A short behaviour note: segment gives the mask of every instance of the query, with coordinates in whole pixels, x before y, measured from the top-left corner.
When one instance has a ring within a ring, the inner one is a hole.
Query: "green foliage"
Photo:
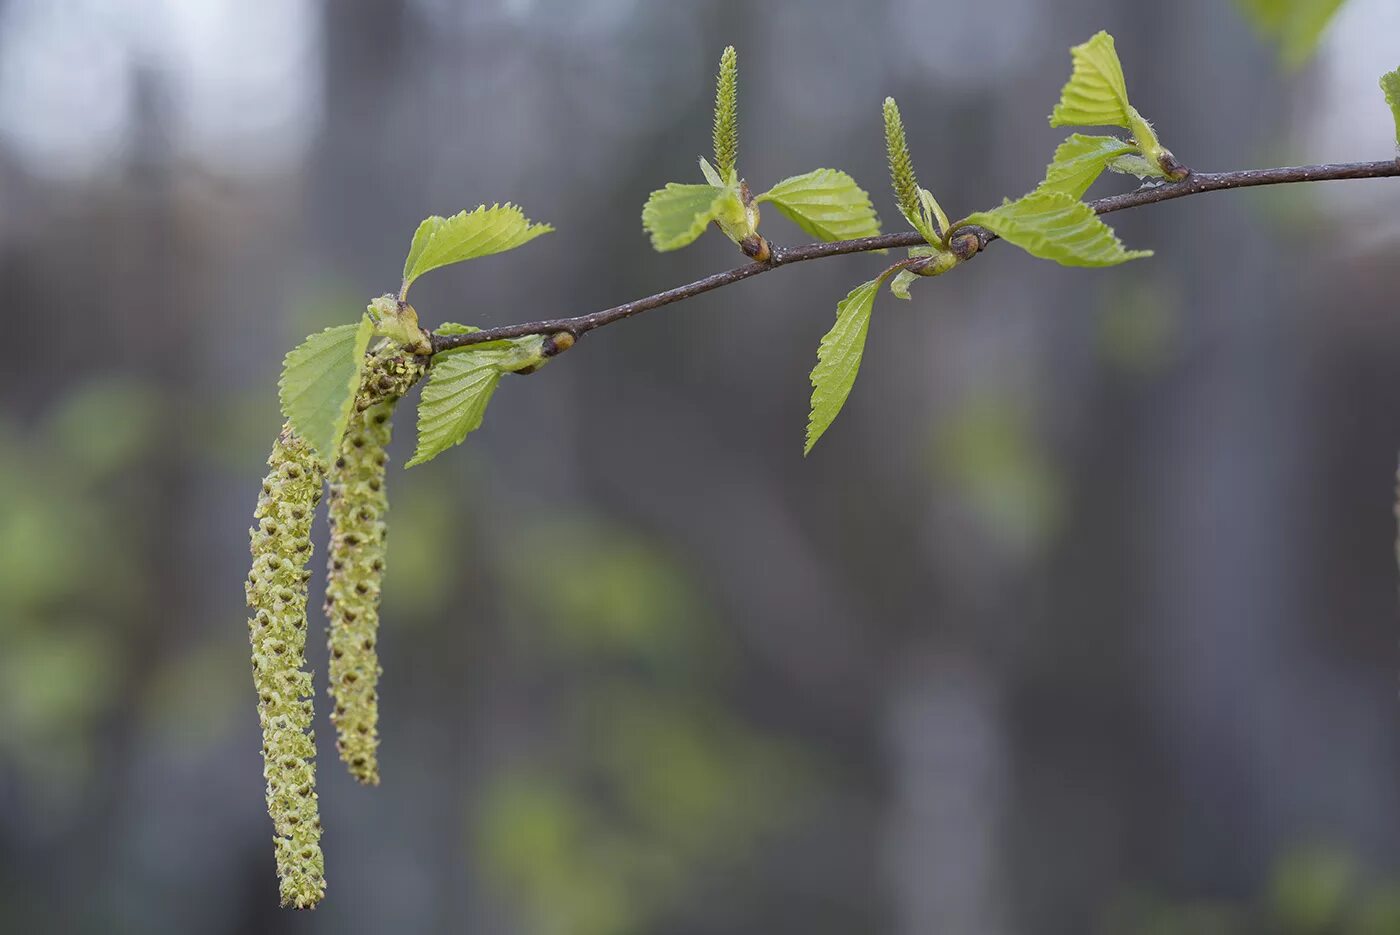
[[[1143,892],[1121,902],[1103,931],[1142,933],[1154,935],[1254,935],[1266,932],[1272,935],[1391,935],[1400,930],[1400,889],[1382,875],[1364,873],[1356,859],[1345,852],[1327,846],[1307,845],[1281,855],[1275,862],[1263,897],[1233,904],[1192,902],[1177,906]]]
[[[544,774],[516,773],[497,781],[486,793],[478,839],[495,883],[513,894],[526,913],[531,930],[552,935],[609,935],[634,931],[637,917],[649,914],[656,898],[655,881],[646,878],[643,886],[629,887],[626,881],[638,872],[637,863],[624,855],[609,821],[576,794],[560,778]]]
[[[1134,145],[1110,136],[1092,136],[1076,133],[1067,138],[1057,149],[1052,162],[1047,167],[1045,177],[1038,190],[1060,192],[1076,199],[1080,198],[1108,166],[1119,158],[1136,152]]]
[[[1124,74],[1117,54],[1113,37],[1105,31],[1100,31],[1087,41],[1071,49],[1073,68],[1070,79],[1062,88],[1060,100],[1055,106],[1049,119],[1051,126],[1116,126],[1127,128],[1131,125],[1129,101]]]
[[[1400,888],[1392,883],[1385,887],[1377,888],[1365,896],[1356,912],[1356,920],[1353,935],[1391,935],[1396,932],[1400,932]]]
[[[438,361],[430,371],[418,410],[418,442],[415,453],[405,467],[412,467],[430,460],[447,448],[459,443],[482,423],[485,411],[503,373],[498,364],[504,351],[477,351],[473,353],[457,355]]]
[[[126,651],[133,636],[149,624],[151,577],[144,576],[151,505],[160,501],[160,430],[176,420],[167,410],[168,395],[134,379],[98,378],[66,391],[49,411],[39,416],[27,409],[23,425],[14,424],[0,411],[0,593],[0,762],[5,763],[7,790],[18,803],[40,803],[50,822],[79,807],[85,784],[105,782],[97,755],[114,706],[130,700],[136,666],[147,661]]]
[[[655,685],[619,678],[579,698],[577,718],[586,730],[606,723],[607,730],[594,733],[601,742],[592,748],[599,775],[622,795],[627,823],[639,826],[697,862],[721,859],[728,842],[753,840],[797,811],[794,793],[798,791],[785,748],[761,736],[702,696],[679,690],[656,690]]]
[[[732,45],[722,55],[717,85],[713,133],[715,166],[701,156],[699,162],[706,184],[669,183],[663,188],[652,192],[643,208],[642,222],[655,251],[666,252],[690,245],[712,221],[736,244],[757,232],[758,212],[755,206],[746,203],[746,190],[741,185],[735,164],[737,156],[737,57]]]
[[[574,332],[491,341],[437,352],[405,296],[418,277],[439,267],[512,249],[552,230],[508,203],[424,220],[413,235],[398,295],[380,296],[359,321],[315,333],[286,355],[278,389],[287,422],[274,448],[250,533],[253,564],[246,586],[267,785],[284,906],[313,907],[325,889],[313,761],[311,679],[304,657],[310,525],[330,458],[331,544],[327,589],[334,715],[341,755],[361,782],[378,783],[377,623],[386,530],[385,469],[393,404],[427,371],[418,413],[418,442],[409,467],[427,462],[477,429],[503,374],[535,370],[573,342]],[[504,876],[539,903],[541,924],[561,930],[611,932],[641,925],[685,875],[653,858],[661,845],[683,858],[709,858],[721,840],[742,837],[782,807],[789,785],[765,782],[786,766],[738,722],[698,704],[664,670],[668,664],[695,656],[697,628],[681,633],[674,620],[685,615],[685,581],[656,571],[651,548],[567,548],[575,574],[537,588],[538,547],[516,592],[570,611],[556,641],[593,656],[614,682],[569,700],[588,737],[588,797],[551,772],[503,783],[484,837]],[[892,186],[900,212],[927,243],[846,295],[817,351],[804,453],[808,454],[840,413],[857,380],[877,292],[888,279],[894,296],[908,300],[914,279],[944,274],[981,250],[988,231],[1033,255],[1069,266],[1100,267],[1152,255],[1127,249],[1081,198],[1105,170],[1176,180],[1187,174],[1131,103],[1112,35],[1101,32],[1072,49],[1073,70],[1050,117],[1051,125],[1119,126],[1133,138],[1073,134],[1060,145],[1035,191],[952,224],[934,196],[917,182],[898,105],[885,98],[884,129]],[[845,172],[825,167],[787,178],[755,198],[737,172],[737,54],[728,46],[721,59],[714,111],[714,163],[699,158],[704,184],[669,183],[649,196],[641,217],[655,250],[670,251],[691,243],[712,223],[759,262],[774,256],[758,232],[760,202],[769,202],[811,236],[827,242],[875,236],[880,226],[868,194]],[[935,466],[994,527],[1029,540],[1053,528],[1061,493],[1018,412],[971,410],[936,441]],[[55,525],[58,506],[0,512],[0,542],[23,543],[0,590],[0,610],[58,577],[41,524],[79,538],[83,517]],[[1284,879],[1279,913],[1310,931],[1332,924],[1350,878],[1323,861]],[[1289,43],[1319,32],[1337,0],[1242,0]],[[24,654],[0,664],[18,682],[30,668],[87,668],[90,651],[81,638],[52,665]],[[82,454],[89,430],[108,421],[102,405],[83,406],[55,425]],[[122,461],[156,426],[134,422],[87,466]],[[747,276],[752,269],[638,303],[636,311]],[[1399,69],[1380,78],[1400,139]],[[757,795],[734,797],[728,788],[737,766],[752,770]],[[1379,932],[1400,916],[1400,895],[1376,905]],[[1118,340],[1140,358],[1153,335]],[[463,335],[480,329],[448,322],[435,335]],[[587,321],[590,327],[632,313],[624,307]],[[0,443],[0,478],[11,467]],[[1224,927],[1233,915],[1205,915]],[[366,365],[369,341],[383,338]]]
[[[1160,166],[1149,161],[1137,152],[1131,152],[1112,159],[1107,166],[1109,170],[1122,174],[1136,176],[1140,179],[1153,178],[1166,178],[1167,174]]]
[[[529,734],[549,737],[549,743],[523,746],[509,768],[488,778],[469,824],[490,880],[518,906],[528,931],[587,935],[664,931],[677,912],[708,890],[707,880],[738,879],[760,848],[811,810],[823,772],[777,735],[754,728],[754,718],[715,699],[728,697],[734,646],[725,628],[716,624],[694,577],[693,564],[650,535],[594,516],[558,510],[557,506],[531,514],[527,505],[504,537],[505,593],[511,594],[502,631],[539,676],[531,693]],[[570,568],[541,588],[540,568]]]
[[[1049,119],[1050,126],[1118,126],[1131,131],[1137,148],[1150,164],[1159,168],[1157,175],[1176,170],[1175,160],[1160,143],[1150,123],[1130,104],[1123,71],[1112,36],[1103,30],[1071,50],[1073,70]]]
[[[1150,256],[1152,251],[1127,251],[1112,230],[1099,219],[1091,207],[1061,192],[1037,191],[1013,202],[1008,202],[995,209],[970,215],[957,226],[976,225],[985,228],[1036,257],[1052,260],[1065,266],[1088,267],[1112,266],[1129,260]]]
[[[110,378],[95,380],[76,389],[59,404],[48,420],[48,435],[69,463],[97,477],[105,476],[133,463],[156,443],[162,427],[157,416],[160,407],[155,389],[129,380]]]
[[[717,188],[709,184],[685,184],[670,182],[663,189],[652,192],[643,209],[642,220],[644,228],[650,235],[653,248],[659,252],[671,251],[688,245],[701,235],[708,224],[726,214],[732,214],[738,201],[737,193],[725,188]]]
[[[533,336],[514,340],[470,346],[437,355],[433,360],[418,408],[418,441],[415,453],[405,467],[411,467],[424,463],[448,448],[458,444],[481,425],[486,408],[503,374],[540,366],[548,359],[543,356],[544,338]]]
[[[1128,377],[1147,378],[1158,375],[1175,360],[1181,349],[1181,319],[1176,294],[1168,284],[1146,277],[1121,277],[1114,280],[1105,290],[1097,305],[1095,342],[1099,356],[1106,365]]]
[[[520,595],[516,605],[541,632],[531,642],[547,655],[572,664],[584,657],[606,659],[629,671],[684,670],[688,679],[708,670],[711,657],[724,656],[717,644],[724,636],[701,619],[698,609],[703,600],[685,563],[647,535],[588,514],[572,512],[533,519],[512,532],[503,549],[508,593]],[[538,568],[567,566],[574,570],[545,589],[530,586],[538,579]]]
[[[552,225],[530,222],[519,207],[508,203],[479,207],[471,212],[463,211],[449,218],[434,216],[425,219],[415,232],[404,266],[402,284],[398,298],[403,299],[414,281],[426,272],[443,266],[516,248],[541,235],[553,231]]]
[[[1008,545],[1030,550],[1044,545],[1062,525],[1065,486],[1045,445],[1037,438],[1035,413],[1019,399],[993,392],[971,392],[937,424],[930,451],[930,467],[940,486],[956,493],[985,531]]]
[[[1344,0],[1236,0],[1238,6],[1260,35],[1278,45],[1281,59],[1290,67],[1297,67],[1304,63],[1315,51],[1323,33],[1342,4]]]
[[[687,246],[700,236],[711,222],[751,257],[767,260],[770,248],[758,235],[760,202],[770,201],[806,232],[824,241],[878,235],[879,224],[868,196],[847,173],[829,169],[819,169],[786,179],[754,198],[737,171],[737,59],[733,47],[727,47],[722,57],[718,79],[714,119],[714,165],[701,156],[699,163],[706,185],[670,182],[663,188],[652,192],[643,208],[642,222],[655,250],[665,252]]]
[[[106,618],[84,626],[65,620],[61,625],[3,633],[3,651],[0,655],[0,701],[6,712],[5,731],[0,732],[0,750],[6,764],[9,788],[43,800],[58,789],[78,787],[95,765],[93,751],[99,749],[112,712],[133,688],[124,681],[123,636],[101,628]]]
[[[918,191],[920,206],[920,217],[925,239],[936,244],[938,232],[946,233],[950,231],[950,223],[948,217],[929,190],[921,187]],[[930,233],[934,234],[933,238],[928,237]]]
[[[1386,100],[1391,110],[1395,125],[1397,145],[1400,145],[1400,68],[1380,76],[1380,85]]]
[[[890,284],[890,291],[897,298],[909,301],[912,297],[908,287],[918,278],[917,274],[905,269],[901,269],[893,277]]]
[[[164,567],[149,565],[152,506],[165,501],[163,459],[180,402],[145,381],[112,376],[90,379],[61,391],[51,407],[26,406],[22,424],[15,424],[0,410],[0,597],[0,763],[4,763],[6,794],[23,809],[34,808],[45,822],[67,821],[80,812],[88,792],[108,781],[100,752],[115,706],[128,704],[149,685],[150,655],[130,652],[132,640],[150,632],[152,587],[159,587]],[[247,693],[246,676],[237,680],[240,701]],[[209,703],[201,712],[219,708],[212,691]],[[235,672],[224,653],[223,673]]]
[[[434,330],[433,334],[443,336],[473,333],[482,330],[478,327],[453,322],[449,322],[441,325]]]
[[[737,126],[737,57],[734,46],[727,46],[722,55],[717,82],[713,135],[715,165],[721,178],[727,179],[735,172],[738,147]]]
[[[420,327],[416,311],[411,305],[393,295],[386,294],[373,299],[365,310],[374,324],[374,335],[387,338],[394,344],[420,354],[427,355],[431,353],[431,347],[426,341],[423,331]]]
[[[700,162],[708,184],[668,183],[665,188],[653,192],[644,206],[642,216],[644,229],[650,234],[653,248],[659,252],[665,252],[687,246],[702,234],[709,223],[714,222],[731,241],[738,243],[757,231],[759,217],[756,205],[744,203],[741,185],[731,171],[728,183],[720,183],[716,172],[702,156]]]
[[[619,679],[605,688],[587,690],[564,718],[565,735],[579,745],[569,764],[582,763],[577,772],[550,763],[519,768],[493,778],[484,795],[475,829],[482,860],[495,885],[514,897],[531,931],[572,935],[613,935],[663,930],[665,914],[703,890],[697,881],[739,871],[745,864],[744,856],[800,815],[807,784],[783,746],[714,706],[666,689]]]
[[[890,270],[856,287],[838,304],[836,323],[821,340],[818,350],[818,363],[810,374],[813,388],[804,455],[808,454],[839,414],[849,396],[859,371],[875,296]]]
[[[880,226],[868,194],[846,172],[822,168],[783,180],[756,198],[758,202],[769,201],[807,233],[823,241],[832,241],[873,236],[879,233]]]
[[[309,444],[323,463],[337,451],[351,412],[354,395],[359,385],[367,347],[373,332],[373,324],[366,314],[359,323],[333,327],[312,335],[286,355],[279,385],[279,393],[282,412],[300,438]]]
[[[733,187],[737,192],[738,180],[736,171],[732,169],[723,177],[705,157],[700,156],[699,163],[702,173],[709,185],[719,188]]]
[[[1347,855],[1328,848],[1308,847],[1291,853],[1278,862],[1273,875],[1270,898],[1272,913],[1279,930],[1300,935],[1318,935],[1339,930],[1352,898],[1359,874],[1355,862]]]

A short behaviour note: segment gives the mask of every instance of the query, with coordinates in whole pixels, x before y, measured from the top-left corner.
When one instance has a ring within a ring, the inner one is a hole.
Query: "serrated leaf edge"
[[[332,453],[338,450],[340,440],[346,429],[365,364],[365,355],[374,330],[374,324],[366,313],[358,323],[332,326],[311,334],[284,355],[278,383],[279,408],[283,417],[291,423],[293,428],[323,462],[329,463],[330,455],[322,453],[321,447],[292,412],[287,379],[295,357],[315,338],[329,333],[356,329],[352,349],[352,358],[355,368],[347,384],[327,450]],[[328,372],[332,365],[332,360],[324,360],[311,373],[313,383]]]
[[[818,360],[809,377],[812,387],[812,392],[804,453],[806,457],[840,414],[853,388],[859,372],[875,298],[884,282],[897,268],[891,267],[878,276],[855,287],[838,303],[836,321],[822,338],[817,351]],[[843,358],[848,358],[854,353],[854,362],[842,367],[834,376],[840,377],[845,371],[850,370],[850,378],[844,391],[828,418],[818,418],[818,396],[823,390],[824,384],[818,373],[831,360],[833,351],[840,351]],[[846,340],[844,350],[838,344],[846,315],[854,308],[863,320],[856,328],[856,333]]]

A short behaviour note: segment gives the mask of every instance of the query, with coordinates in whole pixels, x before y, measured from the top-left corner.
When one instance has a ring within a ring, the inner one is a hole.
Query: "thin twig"
[[[501,326],[464,334],[434,336],[432,341],[434,353],[489,341],[538,334],[567,333],[576,338],[592,330],[661,307],[723,287],[789,264],[838,255],[917,246],[926,243],[918,233],[910,231],[852,240],[810,244],[788,248],[773,246],[772,258],[721,272],[653,295],[582,316],[537,321]],[[1133,191],[1088,202],[1098,215],[1202,193],[1255,186],[1334,180],[1400,177],[1400,159],[1382,161],[1254,169],[1215,173],[1194,172],[1180,182],[1145,185]],[[989,233],[983,237],[984,244],[997,238]]]

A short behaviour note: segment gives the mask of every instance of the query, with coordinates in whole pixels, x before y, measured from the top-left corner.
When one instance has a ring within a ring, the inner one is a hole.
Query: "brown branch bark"
[[[489,341],[538,334],[568,333],[575,339],[595,329],[795,263],[838,255],[917,246],[926,243],[918,233],[909,231],[852,240],[810,244],[788,248],[772,246],[772,258],[723,271],[659,293],[585,315],[504,325],[470,333],[432,337],[434,353]],[[1181,181],[1145,185],[1133,191],[1088,202],[1099,215],[1208,192],[1258,186],[1319,181],[1400,177],[1400,158],[1381,161],[1253,169],[1214,173],[1193,172]],[[981,232],[983,245],[997,239],[989,232]]]

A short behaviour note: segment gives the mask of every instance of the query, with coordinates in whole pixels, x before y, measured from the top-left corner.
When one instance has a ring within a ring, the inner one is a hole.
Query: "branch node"
[[[767,239],[756,233],[744,238],[740,243],[741,250],[749,257],[757,262],[769,262],[772,258],[772,251]]]
[[[573,347],[577,339],[571,331],[560,331],[548,336],[544,341],[542,353],[545,358],[552,358]]]
[[[985,232],[980,229],[968,229],[957,233],[950,239],[948,246],[950,251],[962,261],[968,260],[981,250],[985,244],[982,239]]]
[[[1192,171],[1189,167],[1182,163],[1168,150],[1164,150],[1158,158],[1158,164],[1170,181],[1177,182],[1182,181],[1189,177]]]

